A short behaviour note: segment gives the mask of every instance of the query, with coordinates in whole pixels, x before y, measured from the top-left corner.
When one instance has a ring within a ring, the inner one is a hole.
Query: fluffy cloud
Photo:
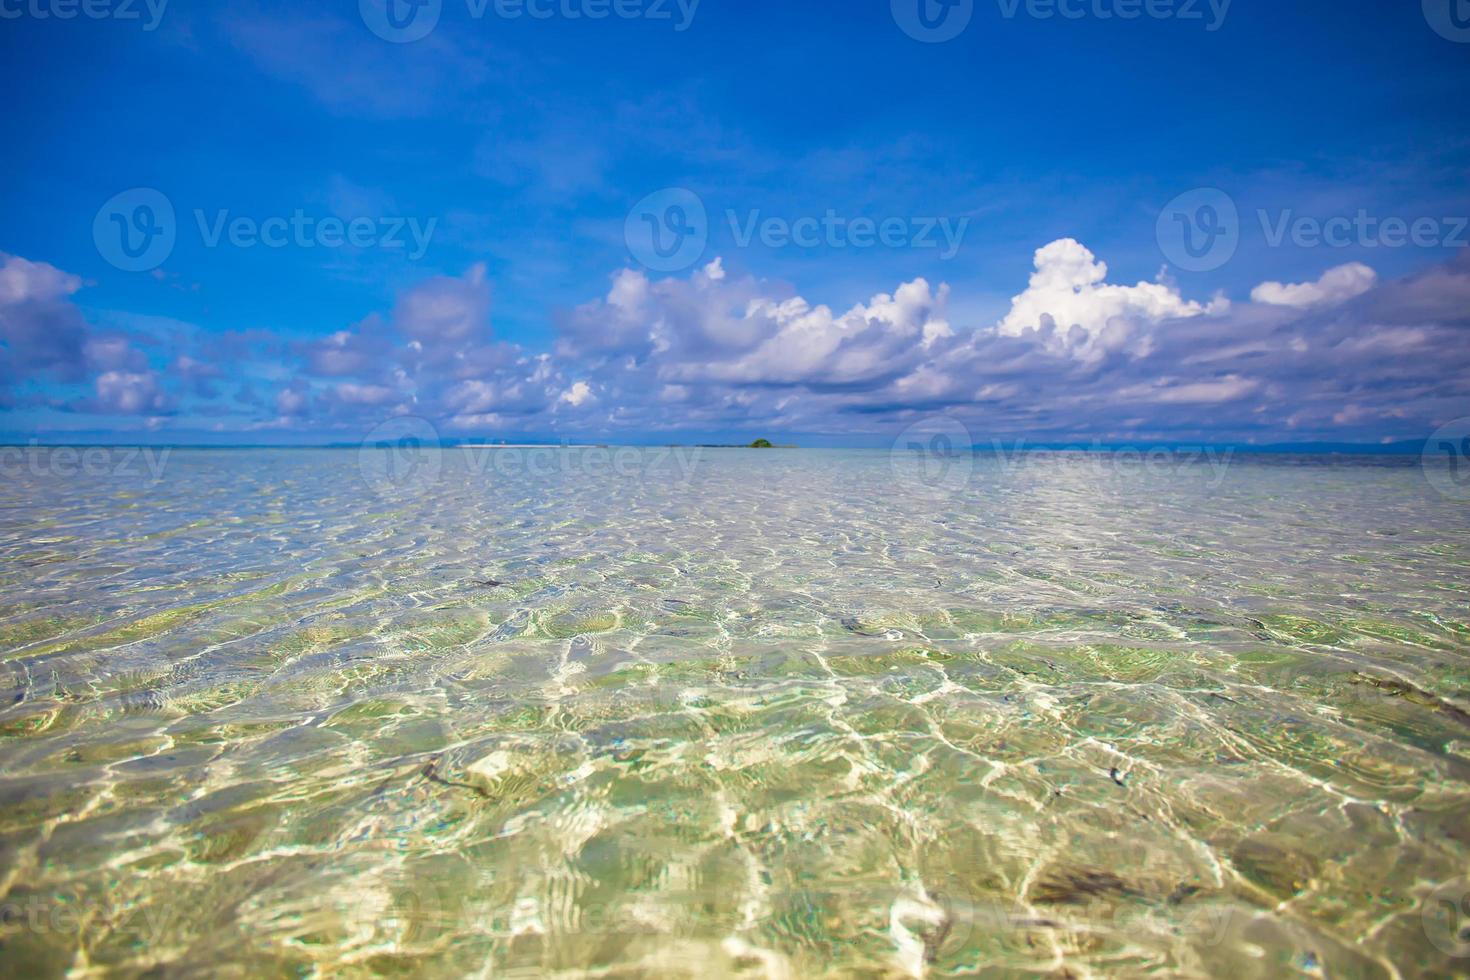
[[[402,334],[429,347],[438,348],[489,338],[490,290],[484,263],[474,265],[463,277],[435,277],[411,289],[401,297],[394,312],[394,325]]]
[[[494,342],[491,320],[491,287],[484,264],[474,264],[462,276],[438,276],[416,284],[399,295],[389,315],[372,314],[348,328],[294,348],[301,360],[300,373],[288,379],[276,398],[279,415],[289,417],[314,413],[317,424],[346,427],[413,412],[433,415],[457,428],[501,412],[524,417],[552,405],[560,389],[549,356],[528,357],[515,346]]]
[[[77,380],[84,375],[88,326],[69,298],[82,287],[81,279],[45,263],[0,253],[0,384],[48,373],[69,380]]]
[[[82,287],[80,278],[62,271],[44,262],[30,262],[23,258],[0,253],[0,308],[12,307],[29,302],[49,302],[68,297]]]
[[[1119,391],[1118,396],[1121,401],[1150,401],[1163,404],[1212,405],[1239,400],[1259,390],[1261,382],[1231,374],[1215,380],[1176,383],[1174,379],[1165,378],[1148,384],[1128,387]]]
[[[1000,334],[1019,337],[1035,331],[1052,350],[1064,350],[1086,358],[1125,344],[1138,328],[1173,318],[1198,316],[1221,308],[1184,300],[1175,288],[1163,283],[1141,283],[1131,286],[1107,284],[1107,265],[1075,239],[1061,239],[1035,251],[1035,270],[1025,291],[1013,298],[1011,310],[998,326]]]
[[[309,371],[316,375],[327,377],[346,377],[366,375],[385,364],[391,355],[391,342],[380,319],[374,315],[351,329],[335,332],[323,340],[307,345],[304,351]]]
[[[170,401],[158,385],[158,377],[151,372],[136,373],[119,371],[106,371],[96,378],[94,411],[126,415],[159,415],[170,411]]]
[[[669,384],[780,385],[831,388],[870,385],[895,377],[917,365],[932,347],[954,335],[944,314],[947,286],[934,290],[922,279],[900,286],[893,294],[881,294],[840,314],[783,291],[771,295],[752,279],[729,280],[718,260],[687,280],[667,279],[652,283],[640,272],[625,270],[617,274],[604,301],[581,307],[571,319],[559,350],[566,357],[626,354],[625,368],[648,367],[660,382]]]
[[[595,397],[589,385],[582,381],[577,381],[568,389],[561,394],[559,401],[570,405],[575,408],[592,401]]]
[[[1106,265],[1075,240],[1062,239],[1036,251],[1034,275],[999,323],[956,325],[948,312],[949,286],[915,278],[841,310],[810,301],[788,286],[730,273],[718,259],[686,276],[655,278],[629,268],[613,273],[605,296],[562,314],[552,350],[537,353],[493,338],[490,279],[484,266],[420,282],[401,293],[391,308],[313,342],[290,344],[263,332],[195,335],[183,351],[178,337],[150,340],[89,328],[70,301],[81,281],[47,265],[8,257],[0,271],[0,321],[7,378],[57,378],[52,406],[64,411],[153,417],[188,412],[215,417],[223,428],[359,433],[392,416],[412,413],[433,419],[447,434],[636,437],[662,432],[820,433],[878,440],[925,415],[943,413],[964,422],[977,437],[1259,440],[1412,438],[1470,410],[1470,257],[1384,284],[1365,265],[1342,266],[1307,284],[1262,283],[1245,303],[1187,298],[1171,282],[1109,284]]]
[[[1324,304],[1341,302],[1363,294],[1376,286],[1377,275],[1372,269],[1360,263],[1349,263],[1327,271],[1316,282],[1296,284],[1284,284],[1277,282],[1262,283],[1252,291],[1251,298],[1255,302],[1303,309]]]
[[[298,381],[291,384],[277,392],[274,401],[275,408],[279,416],[283,418],[295,418],[307,415],[310,407],[310,397],[307,387]]]
[[[621,424],[634,429],[733,427],[833,433],[882,432],[924,413],[944,412],[965,420],[975,432],[1070,437],[1085,433],[1117,438],[1223,437],[1267,441],[1420,436],[1428,424],[1470,412],[1466,307],[1453,304],[1470,286],[1467,262],[1380,288],[1366,266],[1326,273],[1304,305],[1185,298],[1172,283],[1110,284],[1105,265],[1081,244],[1067,238],[1036,251],[1036,274],[995,326],[957,330],[945,311],[948,289],[918,279],[839,314],[774,285],[727,277],[719,264],[681,279],[652,280],[630,269],[617,274],[606,297],[568,317],[558,354],[589,367]]]
[[[172,412],[175,400],[164,390],[161,377],[150,367],[147,355],[124,333],[95,331],[71,299],[83,287],[82,279],[48,264],[0,253],[0,403],[15,405],[14,389],[23,386],[51,385],[80,386],[73,399],[52,401],[59,410],[107,415],[160,415]],[[31,401],[49,400],[40,395]]]
[[[341,404],[359,406],[381,406],[391,404],[398,400],[399,395],[391,388],[382,385],[343,383],[333,388],[333,395]]]

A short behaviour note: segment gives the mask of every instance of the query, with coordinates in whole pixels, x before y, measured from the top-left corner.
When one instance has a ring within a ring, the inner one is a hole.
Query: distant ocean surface
[[[1435,490],[1416,458],[909,453],[706,449],[424,449],[408,445],[368,450],[181,450],[93,456],[34,449],[0,484],[0,975],[839,976],[1442,976],[1470,969],[1470,505]]]

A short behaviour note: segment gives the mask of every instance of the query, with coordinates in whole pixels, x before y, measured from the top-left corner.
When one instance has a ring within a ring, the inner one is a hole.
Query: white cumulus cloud
[[[568,389],[562,393],[559,400],[574,407],[579,407],[591,400],[595,397],[589,385],[583,381],[577,381]]]
[[[1102,348],[1114,349],[1129,338],[1138,324],[1153,324],[1168,319],[1198,316],[1223,309],[1223,304],[1209,306],[1183,299],[1175,288],[1167,284],[1141,282],[1131,286],[1106,283],[1108,266],[1078,241],[1068,238],[1052,242],[1034,252],[1035,270],[1025,291],[1013,298],[1010,313],[996,326],[999,334],[1018,337],[1033,330],[1048,336],[1047,347],[1068,350],[1083,356]]]
[[[1258,303],[1302,309],[1325,304],[1343,302],[1367,292],[1377,284],[1377,273],[1362,263],[1350,263],[1328,270],[1315,282],[1288,284],[1272,281],[1259,284],[1251,293],[1252,300]]]

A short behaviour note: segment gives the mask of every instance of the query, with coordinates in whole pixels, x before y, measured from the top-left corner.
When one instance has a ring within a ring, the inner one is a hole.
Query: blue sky
[[[924,417],[957,418],[977,436],[1279,442],[1412,440],[1470,412],[1467,112],[1470,46],[1426,4],[1069,0],[1055,17],[1043,1],[977,0],[957,37],[927,44],[904,33],[904,0],[831,3],[621,0],[632,16],[589,19],[599,0],[536,0],[541,18],[445,0],[427,37],[396,44],[369,29],[382,0],[276,5],[91,0],[105,17],[58,18],[67,0],[0,0],[0,78],[8,95],[0,164],[0,434],[3,438],[318,442],[354,439],[396,415],[424,416],[449,437],[601,439],[632,442],[790,435],[809,442],[880,444]],[[652,208],[692,195],[707,218],[676,268],[652,268],[629,211],[658,192]],[[137,215],[140,188],[174,210],[168,253],[130,270],[115,237]],[[1233,252],[1181,259],[1168,210],[1179,204],[1197,222],[1221,199],[1235,208]],[[359,244],[337,244],[325,220],[359,221]],[[891,225],[885,243],[846,230],[864,220]],[[790,230],[827,220],[815,242],[789,245]],[[299,218],[278,248],[254,240]],[[1391,219],[1418,231],[1393,245]],[[1339,219],[1330,245],[1312,228]]]

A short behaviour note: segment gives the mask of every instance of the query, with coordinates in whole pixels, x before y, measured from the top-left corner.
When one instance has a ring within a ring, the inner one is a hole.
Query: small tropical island
[[[765,438],[759,438],[748,444],[696,444],[696,448],[707,449],[795,449],[799,447],[794,444],[775,444]],[[674,447],[679,444],[670,444]]]

